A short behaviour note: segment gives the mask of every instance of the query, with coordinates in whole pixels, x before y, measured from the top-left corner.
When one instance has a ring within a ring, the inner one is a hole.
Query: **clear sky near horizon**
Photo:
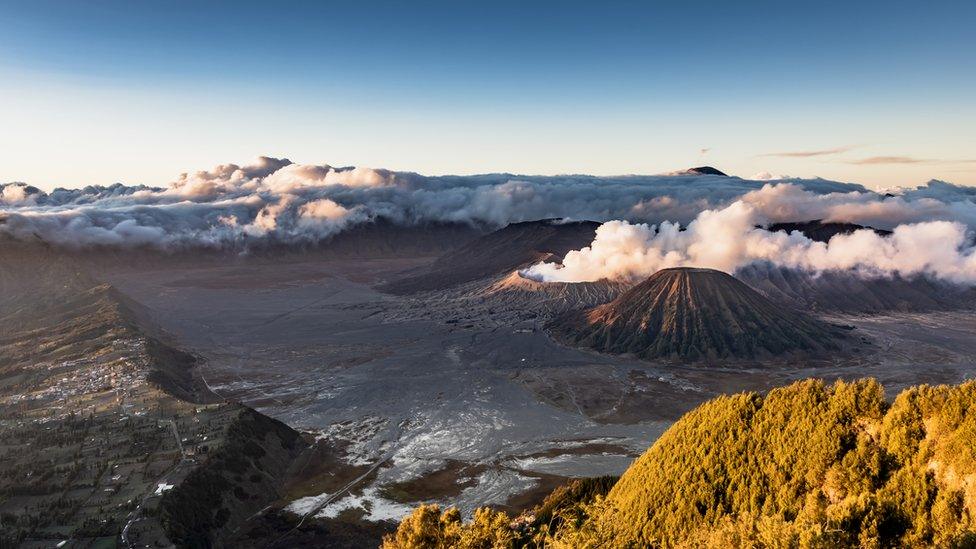
[[[431,174],[501,172],[536,174],[581,173],[602,174],[657,173],[706,164],[746,178],[759,172],[860,182],[875,187],[919,185],[932,178],[976,185],[976,2],[333,2],[204,2],[0,1],[0,182],[23,181],[45,188],[114,183],[164,185],[181,173],[264,155],[286,157],[296,162],[380,167]]]

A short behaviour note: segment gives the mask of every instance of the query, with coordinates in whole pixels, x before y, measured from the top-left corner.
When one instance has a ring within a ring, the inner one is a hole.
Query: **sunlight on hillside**
[[[539,511],[514,518],[485,508],[477,511],[471,521],[463,522],[455,510],[440,511],[436,506],[421,506],[385,539],[384,549],[506,547],[932,547],[973,547],[976,542],[976,409],[976,381],[957,386],[918,386],[904,391],[890,404],[885,401],[882,386],[870,378],[851,383],[838,382],[829,386],[818,380],[806,380],[762,395],[747,393],[717,398],[686,414],[632,465],[605,497],[586,491],[556,511],[561,520],[537,521]]]

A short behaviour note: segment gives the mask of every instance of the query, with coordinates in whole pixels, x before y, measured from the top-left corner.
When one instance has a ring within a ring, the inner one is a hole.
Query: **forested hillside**
[[[636,461],[605,496],[593,495],[557,509],[561,520],[538,521],[529,516],[514,518],[488,510],[479,511],[472,522],[462,524],[456,513],[440,511],[429,506],[416,510],[386,542],[385,548],[456,547],[888,547],[976,547],[976,381],[957,386],[921,386],[908,389],[888,403],[878,382],[868,379],[851,383],[808,380],[762,394],[746,393],[716,398],[685,415]]]

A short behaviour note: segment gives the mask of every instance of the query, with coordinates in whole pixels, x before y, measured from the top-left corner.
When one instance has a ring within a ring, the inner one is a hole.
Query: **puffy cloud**
[[[903,190],[898,194],[883,194],[867,191],[833,192],[816,193],[796,183],[800,180],[791,180],[787,183],[765,185],[761,188],[744,194],[740,199],[755,207],[764,218],[774,222],[808,220],[816,220],[858,223],[884,229],[890,229],[899,224],[932,220],[958,221],[967,225],[976,226],[976,204],[973,200],[976,196],[975,189],[934,181],[915,189]]]
[[[216,198],[223,195],[255,190],[262,179],[290,166],[291,162],[286,159],[278,159],[266,157],[260,157],[251,164],[244,166],[239,166],[235,164],[226,164],[220,165],[209,171],[199,171],[192,174],[182,173],[165,192],[193,200],[204,200]]]
[[[835,236],[826,243],[811,240],[799,232],[772,232],[756,226],[770,221],[761,208],[769,203],[755,204],[743,199],[719,210],[705,210],[682,231],[677,223],[664,222],[659,226],[616,221],[605,223],[598,228],[593,243],[588,247],[567,253],[562,264],[541,263],[523,271],[524,275],[537,280],[571,282],[595,281],[603,278],[635,280],[642,279],[663,268],[684,266],[713,268],[731,273],[750,263],[761,262],[814,272],[833,270],[852,270],[868,276],[910,276],[922,274],[962,283],[976,283],[976,250],[968,240],[966,226],[958,222],[932,221],[899,225],[887,237],[867,228]]]
[[[416,173],[293,163],[286,159],[262,157],[247,165],[225,164],[209,170],[182,174],[164,188],[116,185],[54,190],[50,194],[19,183],[0,186],[0,232],[22,238],[38,237],[55,244],[78,247],[92,245],[177,247],[190,246],[237,246],[259,237],[286,243],[324,240],[354,225],[381,218],[407,226],[432,222],[459,222],[492,228],[514,222],[544,218],[564,218],[659,223],[665,220],[686,225],[706,210],[720,210],[739,200],[750,205],[760,217],[771,221],[842,220],[889,228],[901,223],[940,220],[976,225],[976,204],[972,190],[937,181],[887,197],[858,185],[817,179],[784,179],[776,184],[734,177],[694,174],[603,177],[583,176],[516,176],[508,174],[428,177]]]
[[[780,175],[774,174],[768,171],[762,171],[753,175],[750,179],[760,181],[768,181],[790,179],[789,175]]]
[[[329,199],[320,199],[302,205],[298,210],[298,217],[297,226],[304,234],[313,234],[320,238],[335,234],[352,224],[363,222],[369,220],[369,215],[362,207],[346,208]]]
[[[34,187],[29,186],[23,183],[10,183],[8,184],[0,185],[0,205],[21,205],[35,202],[37,195],[40,194],[40,190]]]

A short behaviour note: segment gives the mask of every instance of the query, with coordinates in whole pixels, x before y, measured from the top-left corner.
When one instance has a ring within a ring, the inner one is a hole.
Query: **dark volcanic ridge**
[[[308,446],[300,434],[284,424],[240,404],[222,401],[198,375],[196,357],[171,345],[146,308],[90,274],[72,258],[40,242],[22,242],[0,237],[0,440],[4,440],[4,467],[12,473],[0,479],[0,511],[6,528],[0,528],[0,546],[52,546],[67,538],[89,547],[98,538],[148,546],[239,547],[244,545],[230,541],[237,529],[277,500],[292,464]],[[25,505],[11,494],[30,494],[31,505]],[[39,463],[44,463],[45,475],[31,475]],[[63,512],[66,493],[70,494],[71,512]]]
[[[921,312],[972,308],[976,302],[976,292],[973,288],[920,275],[912,277],[892,276],[869,276],[862,273],[843,271],[827,271],[815,273],[764,263],[755,263],[738,269],[735,276],[776,303],[802,310],[848,313]],[[858,224],[814,220],[805,222],[774,223],[768,226],[767,230],[788,232],[799,231],[812,240],[825,243],[835,236],[850,234],[857,230],[868,229],[882,236],[891,235],[891,231]]]
[[[515,223],[475,239],[462,246],[443,255],[431,265],[381,287],[382,291],[397,294],[405,294],[449,288],[473,281],[506,274],[517,269],[542,261],[560,261],[567,252],[590,245],[594,239],[596,228],[601,224],[591,221],[565,221],[548,219],[543,220]]]
[[[839,350],[845,336],[842,330],[773,303],[742,282],[725,273],[711,269],[675,268],[661,270],[609,303],[587,310],[573,312],[559,317],[549,326],[553,336],[569,344],[615,354],[631,354],[644,359],[706,360],[723,358],[754,359],[799,352],[816,353]]]
[[[194,374],[195,357],[170,345],[168,336],[152,321],[150,313],[109,284],[98,281],[71,259],[42,243],[23,243],[5,239],[0,242],[0,342],[5,351],[0,354],[0,391],[27,388],[16,385],[13,380],[23,378],[23,383],[39,383],[54,370],[42,368],[44,364],[83,360],[104,355],[108,349],[122,345],[122,341],[141,341],[144,349],[138,366],[146,370],[147,380],[174,397],[190,402],[213,402],[217,399]],[[30,375],[14,375],[27,371]]]
[[[898,276],[884,277],[870,277],[848,271],[828,271],[814,273],[762,263],[757,263],[737,269],[735,276],[777,304],[802,310],[856,314],[882,314],[888,312],[912,312],[945,311],[972,308],[976,303],[976,288],[933,279],[925,276],[905,277]]]
[[[826,243],[833,237],[840,234],[850,234],[861,229],[869,229],[881,236],[886,236],[892,234],[890,230],[877,229],[873,227],[861,225],[853,223],[839,222],[824,222],[821,220],[813,220],[805,222],[783,222],[770,224],[766,229],[772,232],[779,232],[777,231],[790,232],[799,231],[812,240]]]

